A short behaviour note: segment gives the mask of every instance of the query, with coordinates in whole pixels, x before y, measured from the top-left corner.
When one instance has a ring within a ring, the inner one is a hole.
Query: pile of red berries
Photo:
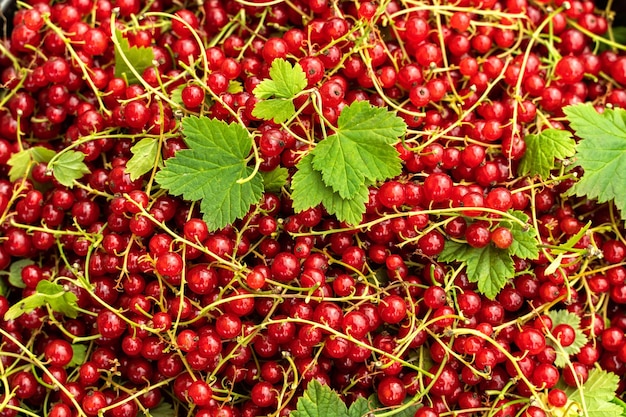
[[[0,332],[0,417],[23,415],[133,417],[142,415],[237,416],[285,416],[294,411],[310,380],[332,387],[348,405],[360,397],[371,398],[372,411],[421,416],[565,417],[578,404],[571,390],[580,389],[597,368],[620,377],[617,397],[626,389],[626,245],[624,225],[615,206],[567,194],[584,171],[569,159],[554,162],[549,177],[517,174],[527,148],[526,137],[548,129],[571,130],[562,108],[590,101],[597,109],[626,107],[626,48],[613,40],[610,13],[589,0],[386,0],[382,1],[334,0],[207,0],[203,3],[162,0],[31,0],[19,3],[11,32],[0,44]],[[294,210],[289,181],[302,157],[334,128],[343,109],[358,100],[389,109],[404,120],[408,132],[395,146],[402,163],[401,175],[371,185],[361,224],[353,225],[339,220],[320,205],[298,212]],[[285,168],[288,178],[264,194],[243,218],[218,230],[209,230],[197,203],[169,194],[154,178],[170,158],[188,147],[180,125],[189,116],[209,117],[245,127],[253,139],[261,174]],[[513,226],[520,220],[539,248],[537,257],[513,256],[514,272],[492,298],[484,293],[465,262],[439,260],[447,244],[506,250],[517,243]],[[256,89],[278,58],[300,66],[306,77],[306,92],[294,98],[295,112],[284,124],[255,117]],[[144,143],[155,144],[152,161],[141,155]],[[62,155],[79,155],[78,160],[60,163]],[[150,164],[137,175],[142,159]]]

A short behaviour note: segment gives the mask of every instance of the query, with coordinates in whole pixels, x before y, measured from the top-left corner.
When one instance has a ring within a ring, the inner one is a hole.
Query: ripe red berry
[[[205,381],[199,380],[195,380],[187,389],[188,395],[195,405],[201,407],[210,405],[212,399],[213,391],[209,385]]]
[[[449,199],[452,189],[453,183],[450,177],[445,174],[430,174],[424,181],[424,191],[427,199],[435,203],[439,203]]]
[[[394,376],[386,376],[379,382],[377,390],[378,398],[382,405],[389,407],[396,406],[402,403],[406,396],[406,391],[405,386],[402,380]]]
[[[508,228],[502,227],[498,227],[492,231],[491,236],[491,240],[494,244],[494,245],[500,249],[506,249],[510,247],[513,242],[513,237],[512,233]]]
[[[74,353],[72,347],[70,343],[64,340],[56,339],[51,341],[46,345],[45,349],[44,354],[46,358],[52,365],[61,366],[65,366],[71,362]]]

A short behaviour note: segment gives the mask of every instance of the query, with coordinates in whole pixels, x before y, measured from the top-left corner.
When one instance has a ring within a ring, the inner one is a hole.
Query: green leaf
[[[389,275],[386,268],[379,268],[370,273],[365,276],[367,282],[372,284],[377,287],[382,287],[386,285],[390,280]]]
[[[619,417],[626,416],[626,402],[617,397],[615,397],[610,401],[613,403],[621,407],[622,409],[622,414],[618,415],[621,416]]]
[[[428,345],[422,345],[417,349],[418,357],[418,364],[421,369],[431,369],[435,363],[431,355]]]
[[[287,99],[292,99],[307,86],[307,81],[306,76],[300,64],[293,65],[281,58],[273,60],[269,72],[270,79],[265,79],[258,84],[253,91],[254,96],[259,99],[267,99],[273,97]]]
[[[626,27],[622,26],[615,26],[609,25],[608,30],[601,37],[607,40],[611,40],[610,35],[612,34],[614,42],[621,45],[626,44]],[[602,52],[607,50],[611,50],[612,46],[599,39],[595,41],[598,46],[598,52]]]
[[[0,278],[0,294],[1,296],[5,296],[8,294],[9,288],[6,282],[3,278]]]
[[[525,228],[516,222],[508,221],[511,232],[513,237],[513,241],[511,245],[507,250],[510,255],[515,256],[521,259],[537,259],[539,256],[539,244],[532,228],[529,226]],[[515,217],[528,224],[529,217],[521,211],[510,211],[509,213]]]
[[[263,192],[263,182],[260,175],[251,176],[254,168],[249,166],[247,160],[251,150],[252,142],[246,129],[235,123],[229,125],[221,121],[207,118],[187,117],[182,120],[184,139],[189,149],[180,150],[165,162],[165,167],[156,174],[156,181],[175,196],[181,195],[186,199],[193,201],[201,200],[200,209],[204,215],[204,219],[211,231],[222,228],[245,215],[251,206],[259,201]]]
[[[312,162],[312,154],[306,154],[297,165],[297,171],[293,176],[291,181],[293,208],[296,212],[300,212],[321,204],[322,200],[327,199],[333,194],[332,189],[324,184],[321,178],[321,173],[313,169]]]
[[[572,106],[568,106],[563,109],[569,121],[577,136],[581,138],[577,146],[576,163],[584,169],[584,173],[582,177],[570,190],[572,194],[591,199],[596,199],[601,203],[614,200],[616,207],[620,210],[622,219],[626,219],[626,195],[623,191],[626,187],[626,172],[623,168],[626,163],[626,110],[620,109],[605,109],[604,113],[600,114],[590,105],[580,104]]]
[[[13,182],[21,178],[24,178],[28,176],[34,163],[49,162],[56,154],[53,150],[40,146],[36,146],[14,153],[6,163],[11,167],[9,171],[9,179]]]
[[[337,219],[351,225],[358,225],[361,221],[366,209],[365,206],[369,198],[369,193],[368,188],[364,186],[351,198],[347,199],[340,197],[339,193],[334,193],[329,198],[325,198],[322,203],[328,213],[335,215]]]
[[[8,280],[11,285],[18,288],[25,288],[26,286],[23,281],[21,275],[23,268],[29,265],[33,265],[35,262],[30,259],[21,259],[12,263],[10,267]]]
[[[132,146],[131,149],[132,156],[128,161],[126,167],[126,171],[129,175],[132,181],[134,181],[153,168],[158,156],[158,152],[159,144],[158,140],[150,138],[144,138]]]
[[[568,404],[564,407],[569,407],[570,411],[567,415],[582,415],[586,417],[604,417],[608,416],[617,417],[622,416],[624,411],[622,407],[614,402],[615,395],[620,379],[616,374],[595,368],[589,371],[588,379],[580,389],[575,387],[566,387],[565,391],[568,397]]]
[[[468,244],[463,242],[459,242],[450,240],[446,240],[444,247],[442,251],[438,256],[438,260],[442,262],[465,262],[466,258],[469,257],[469,251],[473,248]]]
[[[281,188],[286,185],[289,174],[288,170],[283,167],[278,167],[268,172],[261,172],[262,177],[265,191],[277,193],[280,192]]]
[[[281,58],[272,61],[269,72],[270,78],[262,80],[253,91],[254,96],[262,101],[256,103],[251,115],[264,120],[272,120],[276,123],[282,123],[289,119],[295,112],[295,108],[293,102],[293,98],[307,86],[306,74],[298,63],[293,66],[288,62]]]
[[[532,134],[525,135],[526,150],[523,157],[520,161],[518,168],[518,174],[522,176],[525,175],[538,176],[544,179],[548,178],[551,170],[555,168],[555,160],[568,158],[574,155],[576,151],[576,144],[570,132],[565,130],[553,129],[547,129],[536,135]]]
[[[553,328],[560,324],[569,324],[575,331],[575,339],[573,343],[566,347],[562,347],[550,339],[547,340],[548,344],[554,347],[556,352],[555,366],[562,368],[567,366],[569,362],[569,357],[575,355],[580,352],[581,348],[588,342],[587,338],[581,328],[581,320],[579,316],[566,310],[550,310],[547,314],[552,321],[552,328]]]
[[[37,285],[35,292],[29,296],[16,302],[5,314],[5,320],[15,319],[23,314],[31,311],[38,307],[48,305],[55,312],[60,313],[71,318],[76,318],[78,314],[77,296],[73,293],[65,290],[61,285],[45,280],[41,280]]]
[[[365,184],[388,179],[401,174],[401,161],[397,151],[392,145],[406,132],[406,125],[403,120],[384,108],[375,107],[364,101],[357,101],[343,109],[338,119],[338,126],[336,133],[319,142],[311,152],[313,156],[313,167],[322,173],[324,183],[329,186],[343,198],[353,198]]]
[[[252,111],[252,115],[260,119],[267,120],[272,120],[278,124],[285,122],[295,113],[295,107],[291,99],[266,99],[268,100],[263,100],[256,103]]]
[[[370,412],[370,408],[369,401],[363,397],[358,397],[350,406],[348,410],[348,417],[363,417],[367,416]]]
[[[582,227],[580,231],[574,235],[573,235],[564,243],[560,245],[556,248],[552,249],[553,253],[564,253],[574,248],[574,247],[587,232],[592,223],[590,220],[584,227]]]
[[[308,385],[302,396],[298,400],[296,410],[291,413],[291,417],[348,417],[348,411],[346,406],[337,393],[333,391],[327,386],[313,379]]]
[[[622,408],[617,404],[615,404],[612,400],[610,401],[599,400],[593,396],[588,399],[586,406],[586,414],[583,414],[587,417],[608,417],[606,416],[618,417],[623,416],[622,412]]]
[[[312,162],[313,156],[309,153],[297,165],[298,171],[292,176],[292,193],[293,207],[296,212],[299,212],[321,204],[325,207],[327,212],[336,216],[338,220],[354,225],[360,223],[369,195],[368,189],[365,184],[357,191],[353,198],[347,199],[342,197],[330,187],[324,184],[321,173],[313,168]]]
[[[175,415],[174,410],[172,404],[163,401],[156,407],[149,410],[149,412],[148,417],[170,417],[174,415]]]
[[[153,65],[154,58],[154,54],[151,47],[142,47],[130,46],[129,41],[125,38],[120,30],[116,29],[115,32],[119,45],[115,45],[115,78],[126,78],[128,85],[139,82],[139,78],[134,74],[123,58],[124,55],[128,61],[140,76],[142,75],[145,70]]]
[[[44,296],[46,300],[46,304],[50,306],[52,310],[71,318],[76,318],[78,313],[77,296],[73,293],[65,290],[63,286],[46,280],[42,280],[37,285],[35,294],[40,294]]]
[[[170,96],[170,100],[175,103],[181,106],[185,105],[184,104],[182,100],[182,92],[186,85],[179,85],[171,91]]]
[[[227,92],[232,94],[236,94],[240,93],[244,91],[244,88],[241,82],[236,80],[231,80],[228,85]]]
[[[500,291],[515,274],[514,263],[507,250],[499,249],[490,244],[482,248],[475,248],[466,243],[461,243],[453,241],[446,241],[443,251],[438,255],[438,260],[442,262],[448,262],[457,261],[465,264],[469,281],[478,283],[478,291],[490,299],[494,299]]]
[[[81,178],[86,174],[90,173],[89,169],[83,161],[85,156],[82,152],[70,150],[62,152],[57,159],[53,161],[49,166],[52,170],[55,179],[61,184],[67,187],[72,187],[73,181]]]
[[[87,357],[87,346],[82,344],[73,344],[72,346],[73,354],[72,358],[70,362],[67,366],[69,367],[73,367],[81,365],[86,361]]]
[[[478,291],[491,299],[495,298],[500,291],[515,274],[513,256],[523,259],[537,259],[539,255],[539,245],[532,228],[522,226],[519,222],[504,218],[499,223],[504,227],[508,227],[513,236],[513,243],[506,249],[500,249],[490,244],[482,248],[475,248],[464,242],[446,241],[443,251],[438,255],[438,261],[449,262],[455,261],[465,263],[469,281],[478,283]],[[510,210],[509,214],[527,225],[530,218],[523,212]]]

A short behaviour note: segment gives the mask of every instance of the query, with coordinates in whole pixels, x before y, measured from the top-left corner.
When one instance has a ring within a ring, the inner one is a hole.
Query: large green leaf
[[[308,154],[297,165],[298,170],[294,175],[292,179],[292,197],[294,210],[298,212],[322,204],[326,209],[328,213],[333,214],[340,220],[354,225],[359,223],[365,210],[365,205],[368,200],[369,195],[367,186],[364,183],[352,198],[343,198],[329,186],[325,185],[322,179],[322,174],[313,168],[312,161],[312,155]]]
[[[339,116],[336,133],[319,142],[315,148],[311,151],[313,155],[313,167],[322,174],[323,181],[343,198],[353,198],[362,188],[364,183],[372,183],[376,181],[382,181],[400,174],[401,170],[401,162],[398,152],[392,145],[405,133],[406,125],[403,120],[384,108],[373,107],[368,102],[358,101],[344,108]]]
[[[293,98],[307,86],[307,79],[302,67],[298,64],[293,65],[281,58],[272,61],[269,72],[270,78],[262,80],[255,88],[253,93],[260,101],[256,103],[252,112],[253,116],[266,120],[272,120],[276,123],[282,123],[294,115],[295,109]]]
[[[194,201],[201,200],[200,207],[210,231],[225,227],[246,214],[252,205],[259,201],[263,192],[263,183],[261,175],[253,175],[253,168],[247,162],[251,149],[252,143],[247,130],[237,124],[227,124],[216,119],[188,117],[182,120],[184,139],[189,148],[177,152],[175,156],[166,160],[165,167],[157,173],[156,180],[162,187],[168,190],[174,195],[181,195],[186,199]]]
[[[515,272],[513,260],[506,249],[498,249],[490,244],[481,248],[475,248],[466,243],[451,241],[446,241],[443,251],[438,255],[438,260],[442,262],[448,262],[457,261],[465,264],[468,278],[472,282],[478,283],[478,291],[493,300],[509,280],[513,278]]]
[[[158,156],[159,141],[152,138],[144,138],[132,146],[130,150],[132,155],[128,161],[126,167],[126,171],[129,175],[132,181],[134,181],[146,173],[153,169],[159,155]]]
[[[128,40],[123,36],[122,32],[116,29],[116,37],[119,44],[115,48],[115,78],[126,78],[128,85],[139,82],[139,78],[132,72],[131,67],[141,76],[145,70],[153,65],[154,57],[154,53],[151,47],[141,47],[131,46]],[[129,64],[124,59],[125,56]]]
[[[518,171],[519,175],[537,175],[544,179],[548,178],[551,170],[555,168],[555,160],[568,158],[574,155],[576,151],[576,144],[570,132],[565,130],[551,129],[547,129],[537,134],[529,134],[525,136],[526,150],[518,166]]]
[[[576,195],[604,202],[613,200],[621,213],[622,219],[626,219],[626,173],[624,166],[626,166],[626,110],[606,108],[602,114],[598,113],[593,106],[585,104],[568,106],[563,109],[569,121],[577,136],[581,137],[576,150],[576,163],[584,169],[584,173],[581,179],[572,187],[571,192]]]

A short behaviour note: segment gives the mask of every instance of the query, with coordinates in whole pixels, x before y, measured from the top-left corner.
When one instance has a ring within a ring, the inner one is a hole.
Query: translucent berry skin
[[[398,405],[402,403],[406,396],[406,390],[402,380],[394,376],[386,376],[379,383],[377,391],[379,401],[385,406],[389,407]]]
[[[424,182],[424,190],[427,199],[435,203],[439,203],[449,199],[453,184],[452,179],[446,174],[430,174]]]

